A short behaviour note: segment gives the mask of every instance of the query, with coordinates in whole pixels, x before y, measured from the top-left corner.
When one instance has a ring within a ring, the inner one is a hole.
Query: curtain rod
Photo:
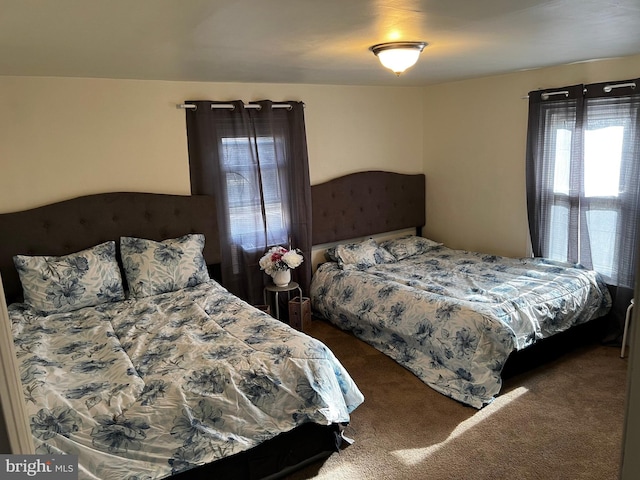
[[[233,109],[236,107],[232,104],[212,104],[210,109]],[[183,109],[192,109],[196,110],[198,106],[191,104],[180,104],[176,107]],[[282,104],[274,103],[271,108],[285,108],[290,109],[292,108],[290,104]],[[250,108],[259,109],[263,108],[258,104],[249,103],[244,105],[245,110],[246,109]]]
[[[631,83],[613,84],[615,85],[608,84],[603,87],[604,92],[608,93],[612,91],[612,89],[617,88],[631,87],[633,89],[637,88],[636,87],[636,83],[634,82],[629,82]]]
[[[612,84],[608,84],[604,85],[603,90],[606,93],[610,93],[613,89],[617,88],[621,88],[630,87],[635,90],[637,84],[634,82],[630,82],[628,83]],[[546,100],[552,95],[556,95],[563,94],[568,97],[569,91],[557,91],[555,92],[548,92],[541,94],[542,99]],[[524,99],[528,99],[529,95],[524,96],[520,98]],[[583,93],[587,93],[587,88],[583,88]]]
[[[557,95],[563,95],[567,98],[570,92],[565,90],[563,91],[548,92],[541,94],[541,98],[544,100],[548,99],[550,96]]]

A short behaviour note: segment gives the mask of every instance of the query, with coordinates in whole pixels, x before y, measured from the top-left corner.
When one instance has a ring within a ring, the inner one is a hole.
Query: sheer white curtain
[[[621,297],[620,309],[627,306],[635,280],[636,247],[640,213],[640,79],[585,85],[576,85],[549,90],[530,92],[527,155],[527,189],[530,232],[534,255],[581,264],[600,273],[608,284],[626,291]]]

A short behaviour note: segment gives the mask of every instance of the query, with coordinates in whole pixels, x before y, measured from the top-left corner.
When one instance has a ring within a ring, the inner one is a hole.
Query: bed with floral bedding
[[[9,309],[37,454],[65,452],[80,455],[80,478],[113,479],[138,478],[161,478],[243,451],[306,422],[326,424],[349,421],[349,415],[362,401],[362,396],[342,366],[322,343],[294,330],[231,295],[213,280],[179,291],[44,316],[36,314],[24,304],[13,304]]]
[[[232,295],[211,276],[211,264],[219,260],[214,199],[153,194],[117,193],[84,197],[28,211],[0,215],[0,261],[16,353],[30,427],[36,454],[78,454],[80,479],[241,478],[262,478],[289,471],[311,460],[326,457],[338,448],[341,426],[349,422],[350,414],[364,398],[344,367],[324,344],[294,329]],[[116,232],[129,234],[97,243],[101,238],[113,238]],[[39,229],[47,229],[48,237],[41,236]],[[77,249],[78,242],[92,246]]]
[[[611,301],[607,288],[596,273],[574,265],[562,264],[538,258],[515,259],[451,249],[425,238],[410,235],[378,243],[372,239],[354,243],[341,244],[327,252],[331,261],[321,264],[313,277],[310,297],[315,314],[354,334],[406,367],[432,388],[467,405],[480,408],[491,402],[500,391],[502,368],[511,352],[523,349],[537,341],[603,315],[609,310]]]

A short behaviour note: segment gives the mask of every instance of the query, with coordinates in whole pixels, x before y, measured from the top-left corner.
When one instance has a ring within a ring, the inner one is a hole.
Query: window
[[[282,166],[278,167],[276,149],[284,150],[282,138],[266,137],[257,137],[255,143],[258,153],[260,168],[255,168],[251,152],[252,144],[247,137],[223,137],[220,142],[221,149],[222,169],[226,184],[230,235],[233,242],[246,250],[256,250],[264,247],[255,241],[266,231],[268,236],[267,245],[273,245],[286,243],[288,235],[284,219],[281,179],[287,174]]]
[[[551,91],[531,92],[527,156],[527,187],[529,219],[534,254],[556,260],[579,263],[600,273],[608,284],[632,287],[634,278],[635,248],[640,208],[640,131],[638,127],[640,108],[640,96],[635,93],[635,82],[622,82],[621,88],[608,88],[611,84],[580,85]]]
[[[302,251],[308,259],[311,254],[311,196],[303,103],[296,101],[277,103],[267,100],[246,104],[240,100],[217,102],[200,100],[184,102],[193,107],[186,110],[187,134],[191,188],[193,194],[213,195],[216,199],[216,213],[221,254],[220,275],[223,285],[231,292],[252,303],[262,303],[264,278],[258,264],[260,258],[270,246],[291,244]],[[307,290],[311,280],[311,262],[306,261],[293,272],[294,280]]]
[[[623,188],[621,174],[622,150],[626,119],[613,116],[588,121],[584,133],[584,148],[582,177],[578,183],[583,185],[583,190],[577,197],[577,201],[587,206],[584,220],[590,235],[591,253],[593,268],[610,279],[615,269],[616,249],[618,245],[616,239],[622,226],[618,214],[623,207],[620,193]],[[573,129],[568,128],[564,115],[555,115],[550,111],[549,129],[544,135],[554,139],[555,148],[549,161],[553,166],[553,201],[551,212],[547,257],[562,261],[570,261],[569,234],[570,227],[571,183],[571,150]],[[581,241],[577,238],[578,259],[580,257]]]

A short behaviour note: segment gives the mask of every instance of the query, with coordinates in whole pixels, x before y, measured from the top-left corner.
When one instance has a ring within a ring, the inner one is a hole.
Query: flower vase
[[[288,285],[291,281],[291,272],[289,268],[285,270],[279,270],[272,274],[272,279],[274,284],[279,287],[284,287]]]

